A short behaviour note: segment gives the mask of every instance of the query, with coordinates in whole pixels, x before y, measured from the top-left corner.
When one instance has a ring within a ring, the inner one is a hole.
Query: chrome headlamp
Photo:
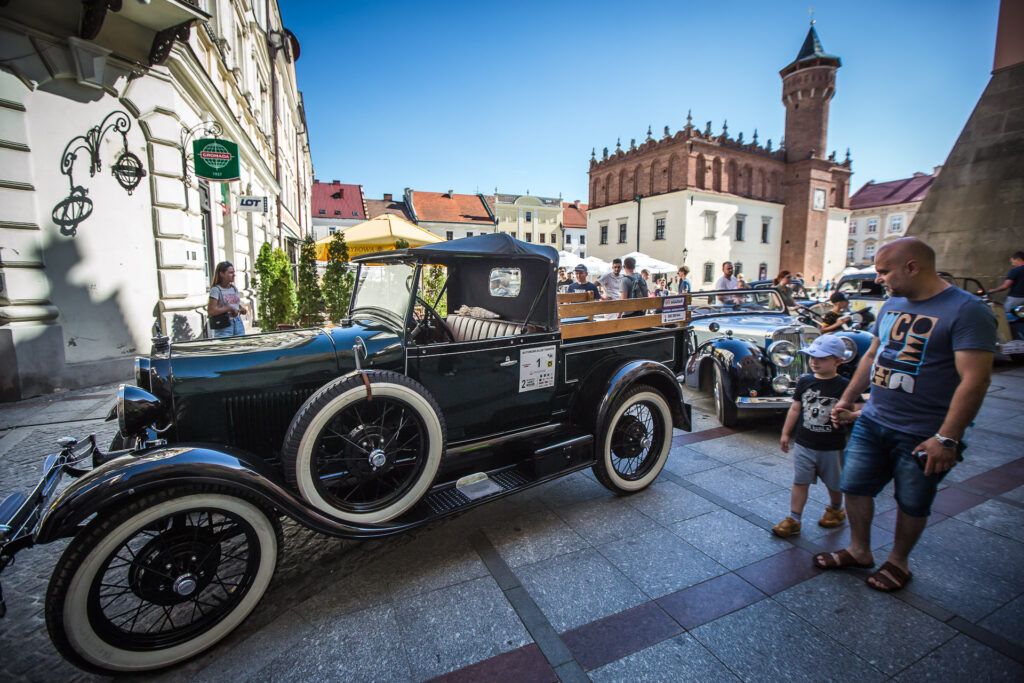
[[[770,349],[769,356],[773,364],[779,367],[787,367],[795,361],[797,350],[796,346],[791,342],[784,340],[773,343]]]
[[[150,373],[151,369],[151,363],[149,358],[137,357],[134,362],[134,369],[136,385],[141,388],[148,391],[152,390]]]
[[[143,389],[122,384],[118,389],[117,400],[117,413],[119,430],[122,436],[127,437],[140,433],[160,419],[165,410],[159,399]],[[161,428],[153,427],[157,431],[164,431],[166,427]]]
[[[792,379],[786,375],[779,375],[772,379],[772,389],[778,393],[785,393],[793,387]]]
[[[857,357],[858,349],[854,340],[848,337],[840,337],[845,347],[842,363],[847,363],[852,361]]]

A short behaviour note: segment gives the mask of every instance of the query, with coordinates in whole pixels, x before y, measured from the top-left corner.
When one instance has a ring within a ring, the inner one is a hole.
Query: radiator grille
[[[223,399],[229,430],[228,443],[232,445],[268,458],[277,457],[289,425],[300,407],[314,390],[292,390],[287,391],[234,395]]]
[[[777,331],[772,334],[772,343],[780,341],[789,341],[798,349],[802,348],[821,335],[817,330],[806,329],[802,331],[790,328]],[[802,375],[810,372],[806,354],[797,354],[793,363],[783,369],[774,365],[776,374],[790,376],[794,381]]]

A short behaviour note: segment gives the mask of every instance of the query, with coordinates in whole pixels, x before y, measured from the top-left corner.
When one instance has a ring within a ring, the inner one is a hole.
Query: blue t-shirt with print
[[[600,293],[598,288],[594,283],[588,282],[581,284],[577,282],[573,282],[568,289],[569,293],[580,292],[591,292],[593,297],[595,300],[600,299]]]
[[[930,436],[939,430],[960,380],[955,364],[954,352],[965,350],[996,351],[996,319],[990,309],[976,296],[956,287],[951,286],[936,295],[923,301],[911,301],[903,297],[890,298],[882,306],[871,331],[880,341],[871,372],[870,399],[863,411],[863,415],[885,426],[914,435]]]

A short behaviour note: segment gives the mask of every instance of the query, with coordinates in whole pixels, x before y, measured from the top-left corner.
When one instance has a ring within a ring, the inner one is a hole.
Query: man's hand
[[[834,407],[831,413],[832,422],[835,427],[839,427],[844,424],[851,422],[856,418],[851,418],[850,413],[856,412],[855,405],[853,401],[841,399]]]
[[[787,434],[782,434],[780,438],[780,447],[783,452],[788,454],[789,450],[791,437]]]
[[[934,437],[930,438],[919,444],[913,449],[912,454],[916,454],[922,451],[927,452],[927,458],[924,470],[925,476],[929,475],[946,472],[956,465],[956,456],[955,449],[947,449],[941,446]]]

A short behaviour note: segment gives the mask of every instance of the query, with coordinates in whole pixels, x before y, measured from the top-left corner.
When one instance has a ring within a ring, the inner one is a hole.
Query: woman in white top
[[[240,315],[248,312],[245,306],[241,303],[238,291],[234,285],[235,275],[235,269],[230,262],[225,261],[217,264],[209,292],[208,311],[210,327],[215,338],[219,338],[244,335],[245,329]]]

